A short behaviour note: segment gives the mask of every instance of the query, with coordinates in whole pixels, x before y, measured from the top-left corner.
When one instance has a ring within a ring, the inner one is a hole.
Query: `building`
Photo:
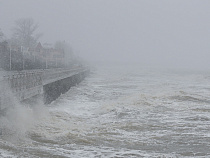
[[[54,68],[63,67],[65,64],[65,54],[63,49],[57,50],[59,49],[49,48],[43,47],[41,43],[39,42],[35,48],[33,53],[34,55],[35,56],[40,60],[45,63],[45,68]]]

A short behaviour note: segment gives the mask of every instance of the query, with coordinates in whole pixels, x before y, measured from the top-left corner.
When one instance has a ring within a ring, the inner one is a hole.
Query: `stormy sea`
[[[90,75],[83,81],[76,86],[71,88],[67,93],[63,94],[49,105],[44,105],[41,100],[36,105],[32,106],[26,104],[18,103],[15,98],[8,100],[8,104],[14,105],[5,116],[1,116],[0,120],[2,131],[0,138],[0,157],[29,157],[33,158],[46,157],[56,158],[58,157],[65,158],[69,157],[76,158],[102,157],[119,158],[131,158],[152,157],[156,158],[169,157],[210,157],[210,71],[163,69],[124,65],[113,65],[111,66],[99,66],[92,69]]]

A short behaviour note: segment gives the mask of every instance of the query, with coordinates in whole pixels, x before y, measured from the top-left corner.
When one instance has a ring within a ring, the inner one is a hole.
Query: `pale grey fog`
[[[201,1],[197,0],[178,0],[166,1],[162,0],[154,1],[134,0],[130,1],[126,0],[81,0],[77,1],[69,0],[63,0],[59,1],[55,0],[20,0],[16,1],[12,0],[0,0],[0,28],[8,39],[11,35],[11,30],[14,26],[14,21],[21,18],[33,18],[35,22],[39,25],[38,32],[43,33],[40,41],[52,43],[58,40],[65,40],[70,43],[77,54],[86,60],[95,61],[112,61],[135,62],[144,65],[197,68],[204,68],[209,69],[210,47],[210,10],[210,2],[206,0]]]
[[[204,0],[0,0],[0,157],[30,157],[34,158],[47,157],[77,158],[98,157],[120,158],[141,157],[151,158],[180,157],[188,158],[195,157],[199,158],[210,157],[210,58],[210,0]]]

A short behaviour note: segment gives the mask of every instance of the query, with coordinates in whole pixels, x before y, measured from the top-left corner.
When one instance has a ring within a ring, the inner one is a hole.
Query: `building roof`
[[[35,48],[35,50],[40,52],[43,48],[40,42],[39,42]]]

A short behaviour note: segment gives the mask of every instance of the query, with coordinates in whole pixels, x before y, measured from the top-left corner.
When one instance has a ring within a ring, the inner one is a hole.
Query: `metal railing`
[[[38,86],[42,85],[42,72],[23,72],[21,73],[20,73],[4,76],[4,80],[7,81],[9,87],[12,91],[13,92],[17,92],[25,90]]]

